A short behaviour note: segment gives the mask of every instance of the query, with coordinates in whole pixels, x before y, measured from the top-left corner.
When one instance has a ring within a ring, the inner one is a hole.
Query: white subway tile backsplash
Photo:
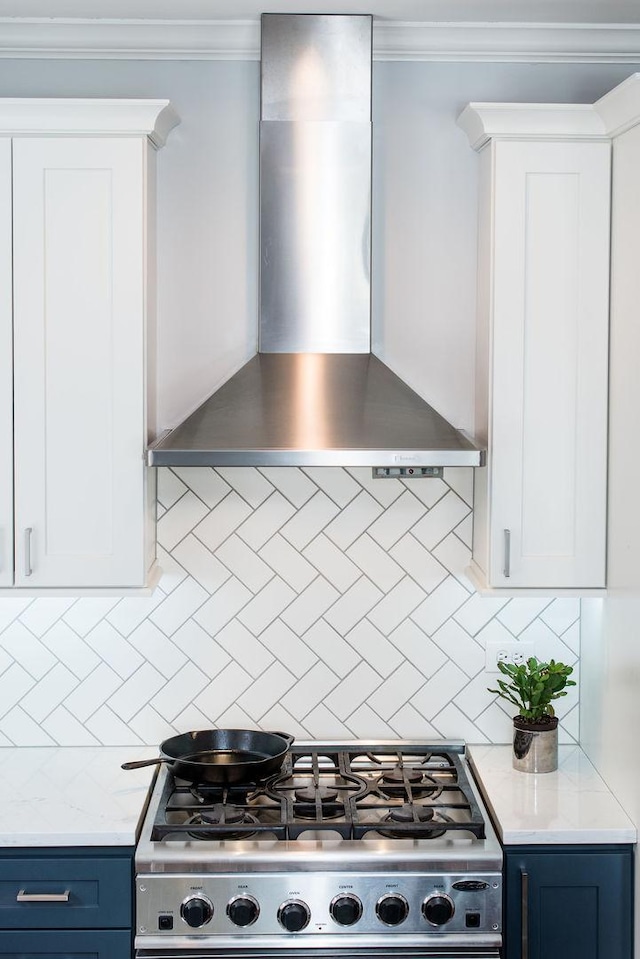
[[[510,710],[487,691],[497,676],[483,669],[486,639],[532,638],[537,656],[579,663],[579,604],[572,599],[498,600],[476,596],[463,571],[469,556],[473,470],[447,469],[443,480],[373,480],[370,469],[214,468],[159,470],[160,562],[166,572],[152,597],[0,599],[0,744],[150,744],[154,753],[159,742],[177,732],[214,725],[286,729],[300,738],[436,738],[443,735],[478,741],[509,741],[512,729]],[[576,688],[558,704],[563,742],[578,738]]]
[[[323,490],[326,495],[330,497],[339,508],[344,508],[360,492],[361,487],[350,475],[347,471],[341,468],[329,467],[310,467],[303,470],[316,485]]]
[[[175,589],[150,615],[151,621],[163,631],[169,637],[202,606],[209,596],[206,590],[193,579],[188,578]]]
[[[414,621],[427,635],[431,635],[448,619],[454,615],[469,598],[469,594],[464,587],[460,585],[455,578],[449,576],[425,599],[423,603],[414,610],[411,617]]]
[[[130,643],[143,657],[154,665],[162,674],[166,678],[172,678],[186,662],[187,657],[178,647],[176,643],[166,637],[164,633],[147,618],[128,638]]]
[[[82,722],[77,719],[63,706],[59,706],[47,719],[46,730],[58,745],[73,746],[92,746],[99,745],[100,741],[96,738]]]
[[[122,679],[126,679],[144,662],[143,658],[124,637],[122,637],[108,622],[104,621],[94,627],[86,637],[86,641],[97,654],[104,664],[108,664]]]
[[[317,658],[306,643],[300,639],[281,619],[276,619],[261,635],[261,640],[275,657],[298,678],[307,673],[317,661]]]
[[[386,678],[402,663],[403,658],[395,646],[367,619],[363,619],[351,630],[346,635],[346,640],[356,651],[361,659],[369,664],[382,676]]]
[[[468,683],[468,677],[453,660],[448,660],[409,700],[418,711],[433,722],[435,717],[457,694]]]
[[[30,691],[35,684],[35,680],[30,675],[18,662],[14,661],[11,666],[0,675],[0,717],[4,716],[12,708]]]
[[[366,702],[359,707],[348,717],[349,728],[352,729],[356,738],[365,740],[380,739],[386,740],[394,738],[394,731]]]
[[[381,514],[384,510],[381,506],[373,497],[363,490],[349,505],[339,512],[325,530],[326,534],[335,544],[339,548],[345,551],[351,546],[358,537],[362,535]]]
[[[258,555],[290,586],[298,593],[302,592],[318,574],[316,569],[280,535],[276,533],[273,537],[264,544]]]
[[[174,471],[167,469],[158,471],[157,482],[157,500],[166,510],[170,509],[182,496],[186,494],[188,488]]]
[[[219,467],[215,472],[221,477],[255,510],[273,491],[273,486],[268,480],[264,478],[258,470],[239,467]]]
[[[447,467],[444,471],[444,480],[445,484],[456,492],[458,496],[466,502],[469,507],[473,507],[473,502],[474,480],[475,472],[473,468]]]
[[[485,668],[485,650],[456,622],[450,619],[433,634],[432,639],[449,658],[459,665],[468,676],[472,678]]]
[[[389,554],[415,581],[425,593],[431,593],[448,575],[447,569],[433,556],[422,545],[411,533],[407,533],[390,549]]]
[[[282,527],[281,532],[284,537],[295,549],[302,551],[324,528],[339,513],[339,509],[332,500],[319,490],[303,507],[298,510],[286,524]]]
[[[419,606],[425,597],[425,593],[413,580],[406,576],[386,594],[370,613],[368,618],[387,636]]]
[[[382,677],[376,672],[365,661],[361,661],[352,672],[347,675],[325,699],[325,704],[339,719],[344,720],[354,711],[357,706],[367,701],[370,695],[381,685]]]
[[[198,693],[207,685],[208,677],[192,663],[188,661],[164,686],[150,701],[154,708],[171,722],[192,700],[197,699]]]
[[[413,532],[417,539],[429,550],[433,550],[449,533],[456,526],[461,522],[470,511],[470,507],[450,489],[413,528]]]
[[[250,602],[253,594],[236,578],[232,577],[219,589],[213,595],[197,612],[194,617],[199,624],[209,635],[214,636],[246,605]]]
[[[333,606],[340,595],[336,589],[322,577],[318,576],[307,588],[302,591],[299,595],[282,614],[281,618],[298,636],[302,636],[325,612]]]
[[[191,618],[171,636],[171,643],[176,647],[197,666],[206,675],[211,678],[221,672],[233,658]]]
[[[238,705],[256,722],[260,721],[262,716],[274,707],[283,698],[285,694],[295,683],[295,677],[276,660],[238,699]]]
[[[423,503],[406,489],[403,494],[390,505],[384,512],[371,526],[368,531],[370,535],[382,549],[390,550],[407,531],[413,527],[425,513],[425,507]]]
[[[448,656],[411,620],[406,620],[390,634],[390,640],[399,649],[403,656],[421,672],[424,677],[429,678],[447,661]]]
[[[188,490],[181,499],[172,506],[157,520],[157,539],[159,544],[168,551],[172,550],[193,528],[201,519],[207,515],[207,507],[195,494]]]
[[[20,614],[20,621],[35,635],[40,637],[74,604],[74,599],[65,597],[40,598],[35,602],[30,603],[28,607]]]
[[[238,662],[242,663],[247,672],[254,678],[259,677],[271,664],[274,660],[274,656],[246,627],[236,620],[231,620],[216,636],[217,641],[226,651],[230,658]]]
[[[182,570],[188,572],[210,595],[222,586],[231,575],[230,569],[226,566],[194,535],[190,533],[173,550],[172,557],[179,563]],[[184,579],[184,572],[179,582],[174,585],[174,592]]]
[[[304,557],[331,583],[341,592],[346,591],[362,574],[356,565],[321,532],[303,551]]]
[[[63,622],[59,621],[46,635],[50,635],[58,626],[66,624],[67,629],[69,627],[79,636],[83,637],[102,620],[117,603],[118,599],[114,597],[88,597],[79,599],[65,612],[62,618]]]
[[[279,614],[289,606],[296,596],[295,592],[282,580],[278,577],[274,577],[242,610],[238,615],[238,620],[256,635],[260,634]]]
[[[297,509],[306,503],[317,491],[317,486],[307,478],[302,470],[288,467],[260,467],[260,473],[267,478],[280,493],[287,498],[292,505]]]
[[[357,538],[347,550],[346,554],[371,581],[385,594],[404,577],[404,569],[365,532],[363,535]]]
[[[338,632],[324,620],[320,619],[303,636],[304,641],[323,662],[327,665],[341,678],[345,676],[355,668],[360,661],[360,657]]]
[[[216,550],[216,558],[248,588],[251,592],[256,593],[274,576],[273,570],[237,535],[233,534]]]
[[[388,677],[386,682],[369,697],[369,704],[378,715],[387,721],[398,712],[411,696],[415,694],[425,682],[425,677],[410,663],[402,659],[400,666]]]
[[[538,599],[518,598],[507,605],[498,613],[496,618],[505,626],[510,633],[517,636],[547,608],[551,601],[547,598]]]
[[[207,467],[177,467],[172,470],[158,470],[158,483],[165,474],[175,474],[209,509],[213,509],[230,491],[231,487],[224,480],[218,471],[214,471]],[[159,494],[158,498],[164,505],[168,505]]]
[[[282,705],[293,715],[303,718],[319,704],[324,701],[329,692],[335,688],[340,681],[338,676],[322,662],[317,662],[282,698]]]
[[[80,722],[84,723],[121,685],[121,677],[103,662],[68,694],[64,701],[65,708]]]
[[[231,491],[219,504],[206,514],[204,519],[193,527],[193,531],[196,537],[201,540],[208,549],[213,552],[251,515],[251,507],[235,491]]]
[[[42,724],[55,709],[65,702],[68,696],[79,684],[78,678],[60,661],[56,666],[24,695],[21,699],[21,705],[25,712],[36,722]]]
[[[294,514],[295,510],[289,501],[278,492],[274,491],[271,496],[240,525],[237,530],[238,534],[251,549],[258,551],[281,529]]]
[[[42,678],[56,663],[56,659],[42,643],[19,621],[14,621],[7,629],[0,634],[0,644],[8,654],[12,656],[14,660],[19,660],[22,666],[36,679]]]
[[[55,742],[36,721],[25,712],[20,706],[16,706],[5,715],[0,721],[0,734],[6,737],[5,745],[12,743],[18,746],[56,746]]]

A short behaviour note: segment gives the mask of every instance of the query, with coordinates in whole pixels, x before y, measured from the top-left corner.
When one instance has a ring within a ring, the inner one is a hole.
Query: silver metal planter
[[[552,717],[550,723],[529,723],[520,717],[514,717],[513,758],[513,768],[526,773],[542,773],[551,772],[557,769],[558,761],[558,718]]]

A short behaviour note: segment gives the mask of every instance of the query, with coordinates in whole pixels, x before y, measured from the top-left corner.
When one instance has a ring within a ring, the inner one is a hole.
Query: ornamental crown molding
[[[132,59],[186,59],[259,60],[259,22],[254,20],[178,20],[11,18],[0,18],[0,58]],[[640,61],[640,24],[618,24],[414,22],[376,19],[374,23],[374,60],[402,60],[564,62],[604,62],[623,63]]]
[[[502,103],[469,103],[458,117],[457,123],[467,135],[471,146],[478,151],[491,139],[533,138],[542,139],[612,139],[640,123],[640,73],[635,73],[593,104],[538,104]]]
[[[7,135],[38,135],[53,133],[60,135],[98,135],[147,136],[156,147],[163,146],[169,133],[180,121],[168,100],[138,99],[42,98],[1,98],[0,103],[0,133]]]

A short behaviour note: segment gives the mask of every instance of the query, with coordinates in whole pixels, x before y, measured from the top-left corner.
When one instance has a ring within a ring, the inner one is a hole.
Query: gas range
[[[464,744],[457,742],[395,742],[295,743],[288,752],[280,772],[262,782],[228,786],[194,785],[175,779],[166,767],[157,776],[136,854],[136,948],[138,957],[227,956],[231,952],[262,957],[294,952],[297,956],[384,955],[392,948],[410,956],[497,956],[501,942],[502,852],[467,766]]]

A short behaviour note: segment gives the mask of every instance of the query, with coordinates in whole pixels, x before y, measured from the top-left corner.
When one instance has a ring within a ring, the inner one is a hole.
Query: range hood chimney
[[[157,467],[178,465],[436,467],[482,465],[484,453],[445,420],[370,352],[370,283],[372,16],[263,14],[262,23],[260,159],[260,299],[259,352],[180,425],[148,450],[149,463]]]

